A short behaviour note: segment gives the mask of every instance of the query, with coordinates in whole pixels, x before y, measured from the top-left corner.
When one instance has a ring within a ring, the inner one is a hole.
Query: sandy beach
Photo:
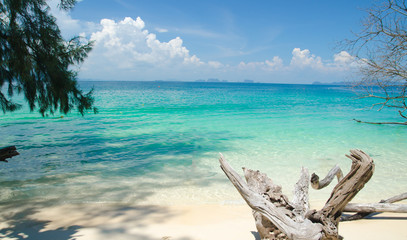
[[[1,210],[1,224],[0,237],[5,240],[16,239],[39,239],[44,240],[51,239],[66,240],[70,239],[85,240],[101,240],[105,239],[124,240],[132,239],[149,240],[157,239],[176,240],[207,240],[226,239],[243,240],[260,239],[256,230],[249,207],[244,205],[171,205],[167,206],[147,205],[140,206],[134,205],[122,205],[99,203],[89,203],[85,204],[71,204],[56,206],[45,206],[41,204],[30,204],[14,207],[2,205]],[[357,221],[340,223],[340,233],[345,239],[350,240],[371,239],[369,240],[389,239],[396,240],[407,239],[407,232],[405,228],[407,221],[407,214],[397,214],[381,213],[367,219]]]
[[[84,0],[2,0],[0,10],[0,240],[261,240],[249,205],[253,208],[262,238],[271,230],[274,236],[308,240],[318,238],[356,240],[407,240],[407,5],[406,0],[343,1],[165,1],[118,0],[112,1]],[[338,223],[344,210],[361,212],[388,211],[392,213],[374,213],[361,220]],[[273,230],[262,217],[266,217],[276,226]]]

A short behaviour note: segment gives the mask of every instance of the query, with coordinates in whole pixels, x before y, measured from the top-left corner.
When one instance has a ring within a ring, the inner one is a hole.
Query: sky
[[[49,4],[65,39],[78,35],[94,42],[94,47],[85,62],[79,66],[79,78],[89,80],[125,80],[144,81],[165,80],[188,81],[204,80],[212,78],[236,82],[251,80],[258,82],[281,83],[300,83],[348,81],[355,76],[356,65],[352,56],[341,48],[339,42],[345,39],[354,38],[353,32],[359,32],[367,9],[372,6],[373,1],[363,0],[343,0],[339,1],[327,0],[255,0],[251,1],[235,0],[207,0],[203,1],[183,0],[82,0],[69,12],[59,11],[56,7],[58,0],[50,0]]]

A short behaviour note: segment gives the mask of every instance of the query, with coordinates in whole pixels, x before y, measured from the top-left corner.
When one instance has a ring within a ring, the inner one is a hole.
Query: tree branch
[[[355,121],[360,123],[375,124],[379,125],[388,124],[403,125],[407,125],[407,122],[371,122],[363,121],[356,119],[352,119]]]
[[[349,216],[343,216],[341,217],[341,221],[349,221],[358,220],[367,217],[367,216],[376,212],[379,212],[375,210],[377,209],[369,209],[368,211],[364,211],[358,210],[356,214]],[[393,203],[407,199],[407,192],[401,194],[390,198],[385,200],[382,200],[378,203],[387,203],[389,204]],[[351,210],[347,208],[348,204],[343,211],[349,211]]]
[[[343,212],[371,212],[369,213],[377,212],[388,212],[403,213],[407,213],[407,205],[405,204],[400,204],[380,203],[369,203],[365,204],[357,203],[350,203],[344,208]]]
[[[379,103],[373,104],[373,106],[380,105],[380,109],[387,107],[405,110],[407,109],[406,102],[407,97],[405,89],[407,85],[407,31],[406,27],[407,17],[406,0],[388,0],[367,10],[368,15],[362,23],[363,27],[360,33],[355,34],[355,39],[343,41],[346,48],[354,55],[362,78],[357,80],[357,86],[363,88],[367,94],[361,98],[371,98],[384,99]]]

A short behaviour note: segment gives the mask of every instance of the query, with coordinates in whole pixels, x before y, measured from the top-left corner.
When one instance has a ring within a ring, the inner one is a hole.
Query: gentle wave
[[[351,163],[344,156],[350,149],[359,148],[370,154],[376,161],[376,171],[372,179],[357,197],[374,201],[404,192],[407,187],[407,177],[404,171],[407,167],[405,151],[407,147],[407,128],[400,126],[379,126],[355,123],[352,118],[371,120],[399,120],[392,110],[372,111],[365,108],[372,102],[354,100],[354,92],[343,87],[298,85],[215,83],[140,82],[81,82],[82,87],[88,91],[94,85],[96,104],[100,114],[86,114],[83,118],[74,112],[62,118],[58,115],[43,118],[37,113],[29,113],[27,109],[3,115],[0,122],[1,135],[0,146],[16,145],[21,155],[0,166],[1,202],[17,201],[88,202],[119,202],[172,204],[177,203],[204,203],[237,202],[240,198],[220,169],[217,160],[220,151],[237,170],[243,166],[264,171],[278,183],[282,185],[285,193],[290,194],[299,174],[301,166],[308,167],[310,171],[323,175],[337,163],[344,169],[349,169]],[[317,192],[311,190],[311,198],[322,201],[328,197],[330,189]]]

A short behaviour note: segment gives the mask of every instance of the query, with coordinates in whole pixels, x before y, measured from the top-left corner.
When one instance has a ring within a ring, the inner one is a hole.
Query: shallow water
[[[344,155],[354,148],[362,149],[375,159],[376,169],[372,179],[358,195],[357,200],[376,201],[407,191],[406,168],[407,130],[406,126],[357,124],[352,118],[382,121],[399,120],[395,112],[386,109],[379,112],[365,108],[372,102],[365,100],[355,100],[353,92],[345,87],[333,86],[223,83],[137,82],[81,82],[83,89],[89,89],[94,85],[96,102],[100,114],[88,114],[82,117],[74,112],[62,118],[57,115],[43,118],[37,113],[31,113],[26,109],[10,114],[1,115],[0,122],[1,135],[0,146],[16,145],[21,155],[0,166],[0,201],[4,203],[12,201],[49,201],[54,203],[99,202],[174,204],[185,203],[241,203],[240,197],[220,169],[217,161],[220,151],[237,171],[243,166],[264,171],[277,183],[282,185],[284,193],[291,195],[293,187],[299,176],[301,165],[324,176],[336,163],[345,171],[349,170],[351,162]],[[332,187],[319,191],[310,190],[311,200],[319,202],[327,199]]]

